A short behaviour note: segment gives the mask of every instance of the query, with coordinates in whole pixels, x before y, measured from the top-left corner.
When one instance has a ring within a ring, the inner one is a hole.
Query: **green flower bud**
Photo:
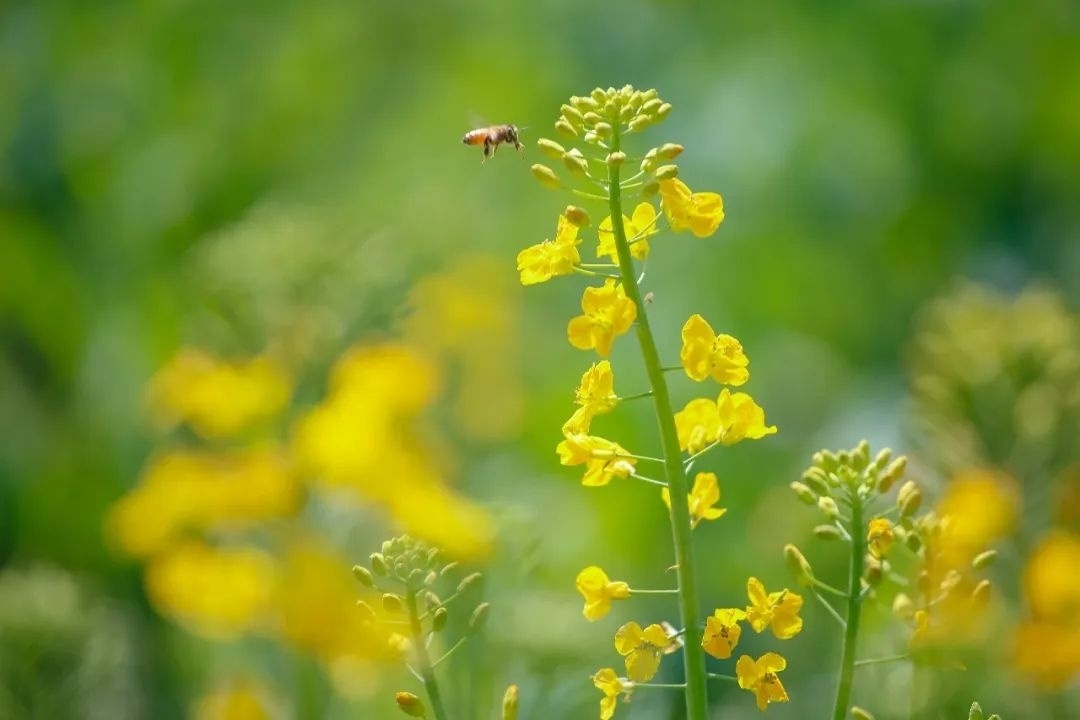
[[[969,713],[968,720],[984,720],[984,715],[982,709],[978,702],[973,702],[970,708]]]
[[[374,578],[370,570],[365,567],[358,565],[354,565],[352,568],[352,572],[355,578],[364,586],[370,588],[374,588],[375,586]]]
[[[852,706],[850,711],[851,715],[854,720],[874,720],[874,716],[868,711],[858,706]]]
[[[564,118],[560,118],[555,122],[554,126],[556,130],[571,138],[575,138],[579,135],[577,129]]]
[[[517,685],[509,685],[504,695],[502,705],[502,720],[517,720],[519,703],[519,690]]]
[[[566,207],[563,214],[572,225],[579,228],[583,228],[588,227],[591,223],[591,219],[588,213],[584,210],[578,207],[570,205]]]
[[[457,561],[452,561],[443,567],[440,572],[440,575],[445,576],[455,571],[461,564]]]
[[[894,598],[892,605],[892,611],[895,616],[902,620],[907,620],[914,616],[915,609],[914,604],[910,597],[903,593],[898,593]]]
[[[904,543],[909,550],[914,554],[918,554],[923,547],[923,543],[920,537],[915,532],[907,534],[904,540]]]
[[[566,119],[567,122],[573,125],[581,125],[583,122],[583,115],[579,110],[571,105],[563,104],[560,109],[562,117]]]
[[[891,458],[892,452],[890,448],[885,448],[878,452],[873,461],[872,465],[875,471],[879,472],[887,466]]]
[[[479,633],[486,624],[490,611],[490,603],[484,601],[475,608],[470,618],[469,625],[469,633]]]
[[[418,568],[414,568],[408,573],[407,581],[410,586],[416,587],[421,585],[424,575],[423,569]]]
[[[652,122],[651,118],[645,115],[638,115],[629,121],[627,128],[628,132],[638,132],[649,126]]]
[[[679,173],[678,166],[673,164],[669,164],[658,167],[654,174],[658,180],[665,180],[677,177]]]
[[[645,155],[640,165],[640,171],[647,173],[651,173],[656,167],[659,161],[657,148],[651,148]]]
[[[369,557],[372,571],[378,576],[385,577],[388,573],[388,567],[384,555],[380,553],[372,553]]]
[[[664,143],[658,150],[658,155],[661,159],[668,160],[672,160],[683,152],[684,148],[682,145],[673,143]]]
[[[424,595],[424,600],[428,607],[437,607],[442,605],[442,601],[440,597],[435,593],[429,590]]]
[[[840,515],[838,506],[835,500],[829,496],[823,496],[818,499],[817,504],[820,510],[828,517],[836,520]]]
[[[674,107],[669,103],[663,103],[656,111],[655,116],[657,121],[665,119],[670,114]]]
[[[590,145],[595,145],[599,144],[601,140],[598,134],[594,131],[590,130],[591,131],[587,131],[583,137],[583,142]]]
[[[404,604],[401,597],[392,593],[384,593],[382,596],[382,606],[385,611],[392,614],[398,614],[404,611]]]
[[[625,124],[636,114],[636,109],[634,108],[631,100],[628,104],[623,105],[620,109],[618,115],[618,122]]]
[[[457,588],[457,593],[462,593],[480,581],[482,574],[478,572],[474,572],[461,580]]]
[[[598,105],[606,102],[607,97],[605,91],[599,88],[595,88],[590,94],[591,99]]]
[[[825,472],[818,467],[812,467],[805,472],[802,477],[803,482],[819,495],[830,495],[830,487]]]
[[[658,98],[654,98],[650,99],[643,103],[640,112],[642,116],[651,116],[657,113],[659,109],[664,103]]]
[[[983,578],[976,586],[972,592],[972,601],[976,608],[984,608],[989,601],[992,588],[989,580]]]
[[[602,139],[606,139],[612,136],[613,132],[613,129],[610,123],[606,122],[600,122],[595,125],[594,131],[597,136]]]
[[[884,576],[884,569],[882,561],[872,555],[867,554],[864,559],[865,565],[864,578],[871,587],[877,586],[882,580]]]
[[[789,484],[790,489],[795,493],[799,500],[808,505],[817,505],[817,497],[806,484],[796,481],[794,481]]]
[[[833,472],[839,467],[839,462],[836,454],[828,450],[824,450],[814,454],[813,458],[814,464],[821,468],[828,473]]]
[[[617,152],[609,153],[605,160],[605,161],[609,166],[616,167],[620,166],[625,162],[627,155],[623,152],[619,151]]]
[[[852,452],[852,465],[855,469],[862,470],[866,468],[870,462],[869,451],[869,444],[867,440],[863,439]]]
[[[424,585],[429,586],[433,585],[438,580],[439,576],[435,570],[430,570],[424,579]]]
[[[444,629],[447,623],[448,615],[448,610],[444,607],[439,607],[434,612],[432,616],[432,623],[431,628],[433,632],[439,632]]]
[[[659,192],[659,183],[653,178],[649,178],[643,185],[641,189],[641,195],[646,198],[654,196]]]
[[[423,703],[419,697],[412,693],[406,692],[397,692],[395,696],[395,700],[400,710],[410,717],[426,718],[426,709]]]
[[[822,524],[814,527],[812,533],[819,539],[830,541],[843,539],[844,537],[840,530],[835,525],[827,524]]]
[[[798,584],[809,588],[813,583],[814,577],[812,568],[806,558],[796,546],[792,544],[787,544],[784,548],[784,555],[787,566]]]
[[[588,162],[577,148],[573,148],[562,156],[564,164],[571,172],[588,175]]]
[[[996,550],[988,550],[977,555],[972,562],[972,567],[979,570],[987,568],[995,561],[998,554]]]
[[[562,155],[567,151],[561,144],[547,138],[539,138],[536,142],[537,147],[548,157],[554,159],[561,159]]]
[[[897,504],[903,516],[909,517],[915,514],[918,510],[921,504],[922,498],[922,494],[918,487],[914,482],[909,480],[901,487],[898,495]]]
[[[902,476],[906,469],[907,461],[906,456],[899,456],[888,465],[879,478],[878,483],[878,491],[883,494],[888,492],[896,481]]]
[[[598,123],[604,120],[603,116],[595,112],[590,111],[585,113],[583,117],[586,126],[592,128]]]
[[[554,189],[562,189],[562,183],[552,169],[542,164],[533,164],[530,169],[534,177],[547,187]]]

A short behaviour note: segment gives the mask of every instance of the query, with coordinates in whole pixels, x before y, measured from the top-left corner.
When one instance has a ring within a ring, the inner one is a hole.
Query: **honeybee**
[[[483,145],[483,155],[482,162],[486,162],[487,158],[494,155],[499,145],[503,143],[512,144],[520,153],[523,149],[523,145],[519,139],[519,128],[511,124],[497,125],[471,130],[464,135],[462,142],[467,145]]]

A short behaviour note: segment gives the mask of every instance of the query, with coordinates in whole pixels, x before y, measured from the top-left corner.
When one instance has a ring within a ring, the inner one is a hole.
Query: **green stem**
[[[856,646],[860,623],[861,607],[861,586],[865,549],[865,535],[862,529],[862,517],[863,509],[861,500],[857,495],[852,498],[851,539],[851,558],[850,556],[846,625],[843,644],[839,679],[832,720],[844,720],[850,703],[854,675]]]
[[[861,660],[855,662],[855,667],[861,667],[874,664],[882,664],[912,659],[910,654],[897,654],[897,655]]]
[[[708,707],[705,656],[700,650],[699,607],[691,533],[692,529],[688,500],[688,489],[669,392],[655,341],[636,280],[633,262],[623,223],[617,220],[623,216],[620,186],[620,166],[611,163],[608,167],[609,193],[609,208],[624,292],[637,308],[636,332],[653,396],[664,456],[664,462],[671,499],[670,513],[679,590],[679,603],[682,625],[686,628],[684,658],[686,707],[688,720],[706,720]],[[621,137],[617,124],[611,140],[613,152],[620,151]]]
[[[426,645],[415,593],[412,587],[407,587],[404,598],[408,614],[418,670],[427,694],[434,720],[448,720]]]

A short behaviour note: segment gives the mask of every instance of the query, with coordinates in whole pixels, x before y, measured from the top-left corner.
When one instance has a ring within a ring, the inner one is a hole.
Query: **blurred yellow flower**
[[[581,483],[586,486],[602,486],[608,484],[613,477],[626,478],[633,472],[636,462],[625,449],[616,443],[597,436],[573,434],[567,436],[556,448],[563,466],[572,466],[586,464],[586,472]]]
[[[269,720],[274,717],[269,708],[268,693],[264,687],[248,679],[244,679],[225,686],[199,699],[195,706],[193,714],[195,720]]]
[[[724,445],[731,445],[745,439],[758,439],[777,432],[776,426],[766,426],[764,411],[747,393],[731,393],[728,388],[723,388],[716,402],[705,399],[694,399],[674,415],[681,449],[694,454],[712,443],[719,442]]]
[[[599,566],[591,566],[581,570],[576,579],[576,587],[585,599],[583,614],[590,621],[598,620],[605,616],[610,610],[612,600],[625,599],[631,595],[627,582],[617,581],[610,581],[605,572]]]
[[[604,695],[600,702],[600,720],[610,720],[614,715],[619,695],[629,695],[634,685],[623,678],[618,677],[612,668],[605,668],[598,671],[592,678],[596,688],[602,691]]]
[[[558,219],[556,235],[554,240],[547,240],[522,250],[517,256],[517,267],[522,285],[530,285],[544,282],[556,276],[572,273],[574,266],[580,264],[580,257],[577,246],[580,242],[578,235],[578,227],[569,221],[564,213]]]
[[[604,360],[594,364],[583,374],[579,386],[575,392],[575,402],[579,407],[563,426],[562,430],[564,435],[575,434],[588,434],[593,416],[611,411],[620,400],[613,390],[613,375],[609,361]]]
[[[749,361],[737,339],[729,335],[715,333],[707,321],[700,314],[694,314],[687,320],[682,329],[682,347],[680,355],[681,363],[689,378],[700,382],[710,376],[719,383],[735,386],[743,385],[749,378],[748,365]]]
[[[888,553],[894,540],[893,525],[889,519],[882,517],[878,517],[871,520],[868,525],[867,541],[870,553],[876,558],[884,558]]]
[[[1038,620],[1080,626],[1080,535],[1062,530],[1053,532],[1039,543],[1028,561],[1023,578],[1023,587],[1031,614]]]
[[[736,673],[739,686],[754,693],[758,709],[762,711],[766,710],[768,704],[773,702],[784,703],[788,702],[789,698],[777,674],[786,668],[786,660],[777,653],[767,652],[755,661],[751,656],[745,655],[741,656],[736,665]]]
[[[583,294],[581,306],[584,314],[570,320],[567,331],[570,344],[579,349],[586,350],[595,349],[600,356],[607,357],[610,353],[615,337],[626,332],[636,319],[637,311],[636,305],[627,298],[621,285],[614,278],[607,278],[602,287],[587,287]]]
[[[936,550],[941,554],[948,567],[959,567],[968,565],[972,558],[1011,530],[1017,511],[1017,497],[1010,480],[992,471],[976,469],[959,473],[946,485],[945,492],[935,508],[941,521],[941,529]]]
[[[746,610],[746,616],[755,632],[760,633],[770,626],[777,639],[790,639],[800,632],[803,626],[803,619],[798,615],[803,604],[803,597],[786,589],[768,594],[763,584],[755,577],[748,578],[747,589],[750,604]]]
[[[627,674],[630,680],[637,682],[647,682],[653,678],[658,670],[661,658],[670,641],[663,627],[656,623],[642,629],[638,623],[632,621],[620,627],[615,633],[615,648],[625,659]]]
[[[687,185],[677,178],[670,178],[659,182],[663,208],[672,229],[677,232],[689,229],[697,238],[704,238],[713,234],[724,218],[723,201],[719,194],[711,192],[691,192]]]
[[[167,547],[189,530],[223,529],[230,530],[247,527],[258,522],[289,516],[296,512],[300,501],[300,493],[284,449],[269,443],[235,451],[198,451],[174,450],[161,453],[152,459],[138,486],[118,501],[111,510],[106,525],[107,532],[126,554],[136,557],[146,557]]]
[[[700,521],[718,519],[726,513],[726,508],[719,508],[713,507],[719,502],[720,494],[717,476],[710,472],[699,472],[695,477],[692,489],[688,496],[689,507],[691,519],[691,525],[694,529]],[[670,511],[670,489],[665,487],[661,491],[662,499]]]
[[[1022,623],[1015,632],[1012,650],[1012,663],[1017,670],[1030,678],[1041,690],[1060,691],[1072,682],[1080,672],[1080,624],[1064,625],[1055,623],[1030,620]]]
[[[649,247],[648,236],[658,233],[656,226],[657,213],[651,204],[643,201],[636,206],[632,218],[622,217],[625,236],[630,245],[631,257],[640,260],[646,259],[649,253]],[[614,262],[618,262],[614,239],[612,218],[608,216],[600,224],[598,231],[599,242],[597,249],[597,257],[608,257]]]
[[[252,548],[215,548],[197,541],[187,541],[153,557],[146,566],[145,583],[148,597],[157,611],[180,622],[196,633],[211,638],[233,637],[246,631],[264,627],[267,618],[275,575],[274,563],[267,554]]]
[[[291,381],[285,370],[273,360],[264,356],[241,362],[227,362],[199,349],[188,349],[180,352],[155,374],[148,384],[147,401],[152,416],[158,424],[167,428],[180,423],[187,423],[202,436],[213,439],[234,435],[245,430],[255,423],[278,415],[288,402],[291,392]]]
[[[713,615],[707,618],[706,624],[701,643],[703,649],[710,655],[719,659],[730,659],[733,649],[737,646],[741,633],[740,621],[746,619],[746,614],[743,610],[732,608],[716,609]]]

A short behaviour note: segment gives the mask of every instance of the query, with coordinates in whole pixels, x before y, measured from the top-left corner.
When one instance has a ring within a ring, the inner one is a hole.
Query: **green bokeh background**
[[[694,311],[742,340],[753,362],[749,388],[781,432],[766,441],[738,446],[709,460],[721,479],[728,517],[698,531],[706,607],[740,602],[747,574],[785,583],[780,547],[805,540],[814,520],[784,489],[819,447],[905,446],[908,423],[905,361],[919,308],[964,276],[1012,292],[1037,279],[1059,289],[1074,308],[1080,294],[1080,5],[1063,0],[1025,2],[711,3],[668,2],[398,3],[363,0],[224,4],[176,0],[138,3],[7,2],[0,6],[0,575],[42,565],[70,571],[90,603],[130,636],[115,656],[127,670],[100,702],[131,717],[178,718],[207,684],[202,657],[220,650],[187,647],[145,604],[137,568],[106,548],[100,526],[107,507],[135,483],[154,441],[143,418],[140,392],[149,375],[182,345],[202,345],[227,355],[256,354],[270,341],[311,328],[312,363],[301,385],[300,401],[318,399],[326,366],[349,343],[396,330],[409,286],[472,252],[500,257],[511,280],[517,251],[550,235],[566,198],[540,187],[527,172],[565,99],[600,85],[655,87],[676,109],[646,140],[682,142],[681,174],[692,188],[722,192],[728,217],[714,238],[673,237],[655,243],[647,272],[664,353],[674,358],[681,322]],[[601,627],[581,621],[571,578],[593,562],[644,587],[663,584],[671,553],[666,522],[649,488],[632,485],[586,492],[552,455],[570,392],[589,360],[565,344],[564,325],[577,306],[579,285],[571,280],[513,292],[520,310],[518,371],[527,388],[525,423],[509,442],[463,448],[463,492],[493,505],[513,532],[492,570],[498,661],[472,657],[494,686],[520,681],[527,717],[593,717],[597,697],[585,675],[617,660],[610,647],[611,617]],[[785,647],[792,705],[768,710],[776,718],[822,717],[831,698],[837,639],[823,612],[807,606],[807,631]],[[459,137],[484,121],[527,126],[525,160],[506,150],[484,165]],[[905,717],[903,674],[867,675],[855,698],[883,717]],[[656,450],[650,409],[641,404],[607,426],[629,447]],[[620,392],[631,392],[644,382],[631,341],[622,341],[613,356]],[[713,700],[725,719],[756,716],[748,695],[723,687]],[[666,695],[649,695],[628,706],[627,717],[681,717]],[[1008,687],[966,678],[967,684],[990,711],[1010,708]],[[295,715],[349,717],[349,707],[296,704]],[[656,620],[674,611],[658,601],[623,615]],[[36,717],[91,716],[66,706]],[[699,391],[676,379],[677,403]],[[386,702],[354,714],[392,712]]]

